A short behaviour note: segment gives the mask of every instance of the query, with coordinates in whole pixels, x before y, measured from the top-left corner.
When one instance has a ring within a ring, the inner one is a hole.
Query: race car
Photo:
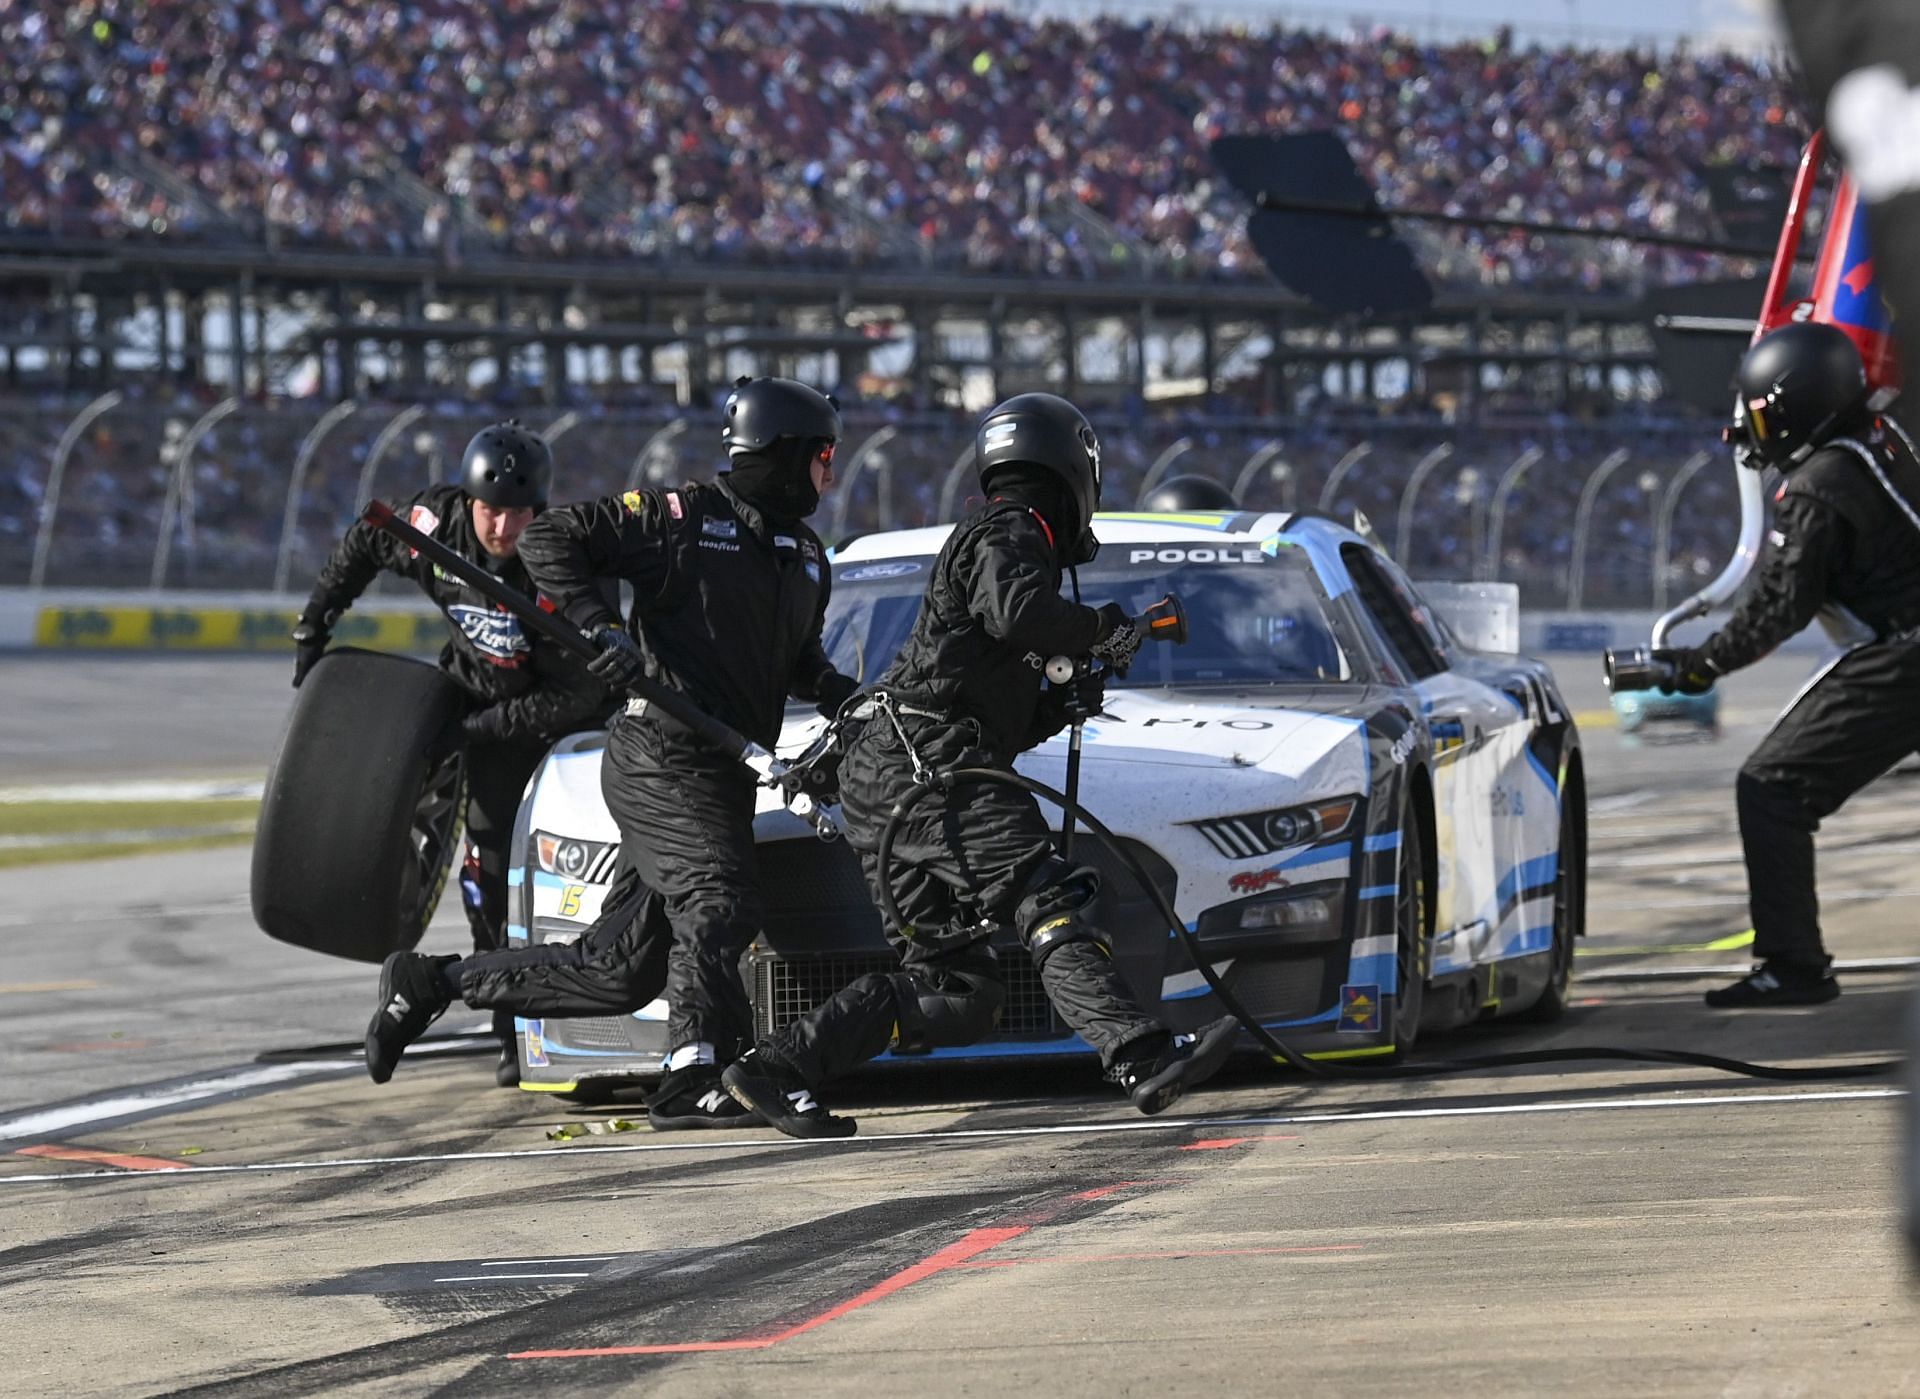
[[[1575,939],[1583,933],[1587,811],[1580,737],[1549,669],[1530,658],[1470,649],[1462,636],[1484,630],[1478,613],[1448,621],[1370,539],[1317,514],[1100,515],[1101,554],[1078,578],[1086,602],[1118,601],[1131,616],[1171,591],[1183,600],[1191,636],[1185,645],[1146,647],[1085,729],[1080,795],[1164,891],[1216,974],[1245,1008],[1297,1050],[1324,1057],[1388,1056],[1407,1050],[1420,1032],[1500,1015],[1556,1016],[1566,1006]],[[844,840],[825,842],[764,792],[755,826],[767,925],[742,962],[761,1034],[789,1023],[859,974],[894,963],[855,856]],[[619,836],[600,796],[601,734],[561,743],[532,780],[520,816],[516,942],[576,939],[598,913],[617,866]],[[837,549],[825,643],[837,667],[874,682],[907,636],[947,526],[865,535]],[[1103,876],[1094,918],[1113,937],[1115,961],[1136,996],[1177,1028],[1192,1028],[1221,1012],[1190,951],[1114,853],[1083,832],[1074,852]],[[522,1088],[588,1095],[662,1072],[666,1007],[659,1001],[629,1016],[521,1022]],[[1010,988],[994,1037],[971,1047],[933,1051],[946,1059],[1092,1053],[1054,1013],[1023,950],[1001,952]],[[1057,787],[1064,783],[1066,734],[1022,756],[1018,770]],[[811,742],[825,721],[799,708],[790,711],[779,750],[790,755]]]

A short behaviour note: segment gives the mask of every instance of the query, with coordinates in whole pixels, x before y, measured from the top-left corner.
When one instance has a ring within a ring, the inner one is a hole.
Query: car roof
[[[1256,544],[1279,535],[1326,543],[1365,542],[1361,536],[1332,518],[1312,512],[1242,511],[1163,513],[1127,512],[1100,513],[1095,516],[1095,530],[1103,544],[1191,542]],[[901,530],[879,531],[857,536],[832,550],[833,561],[840,563],[935,555],[953,530],[952,524]]]

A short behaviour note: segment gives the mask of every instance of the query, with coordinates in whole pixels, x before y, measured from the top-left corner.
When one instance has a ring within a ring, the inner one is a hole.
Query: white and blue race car
[[[1500,1015],[1556,1016],[1566,1005],[1575,939],[1584,931],[1585,783],[1579,736],[1548,668],[1537,661],[1462,644],[1487,618],[1471,610],[1442,614],[1371,541],[1324,516],[1244,513],[1099,516],[1100,558],[1079,572],[1085,601],[1117,600],[1132,614],[1171,591],[1182,597],[1192,635],[1187,645],[1147,647],[1085,731],[1080,796],[1156,879],[1228,990],[1264,1024],[1301,1052],[1331,1058],[1404,1052],[1420,1032]],[[824,842],[766,792],[755,824],[767,923],[741,965],[762,1034],[789,1023],[859,974],[893,962],[853,851],[842,841]],[[600,796],[601,734],[581,734],[559,744],[532,781],[522,808],[513,937],[517,943],[574,940],[595,918],[615,872],[618,834]],[[839,669],[876,680],[907,635],[946,526],[866,535],[838,550],[825,645]],[[1096,916],[1134,993],[1175,1027],[1188,1029],[1220,1013],[1200,969],[1123,865],[1085,833],[1075,849],[1104,875]],[[662,1073],[666,1009],[659,1001],[629,1016],[521,1022],[523,1088],[584,1094]],[[1092,1053],[1054,1014],[1024,953],[1002,952],[1010,989],[994,1038],[935,1054],[949,1059]],[[1068,744],[1064,734],[1019,759],[1021,772],[1061,787]],[[797,707],[789,715],[779,751],[798,753],[824,722]]]

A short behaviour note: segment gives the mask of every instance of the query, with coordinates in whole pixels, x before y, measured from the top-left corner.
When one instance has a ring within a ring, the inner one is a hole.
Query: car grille
[[[756,1027],[760,1036],[774,1033],[800,1018],[862,974],[898,971],[899,959],[889,954],[790,958],[761,955],[754,958],[753,975]],[[999,961],[1007,992],[997,1023],[997,1037],[1023,1039],[1059,1037],[1068,1032],[1054,1012],[1029,958],[1018,949],[1002,949]]]
[[[547,1039],[565,1048],[622,1051],[632,1051],[634,1047],[625,1017],[573,1017],[543,1022]]]
[[[1326,984],[1327,958],[1316,956],[1254,960],[1238,957],[1224,978],[1227,989],[1254,1015],[1262,1021],[1280,1021],[1304,1018],[1325,1009],[1332,999]]]

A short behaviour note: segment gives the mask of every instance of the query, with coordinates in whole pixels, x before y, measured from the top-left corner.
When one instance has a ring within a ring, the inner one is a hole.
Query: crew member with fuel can
[[[617,691],[643,677],[677,691],[733,729],[770,749],[777,739],[789,694],[833,712],[856,688],[829,663],[819,639],[831,584],[821,540],[803,524],[832,480],[831,462],[842,424],[834,401],[795,380],[739,380],[723,411],[723,437],[731,468],[713,482],[646,491],[550,510],[522,539],[531,580],[602,648],[592,671]],[[757,1120],[719,1088],[719,1071],[747,1047],[753,1027],[738,961],[764,921],[754,858],[755,775],[732,754],[719,751],[643,701],[631,700],[613,722],[602,764],[602,793],[622,835],[622,863],[645,890],[637,915],[615,885],[604,916],[576,942],[509,950],[457,960],[396,953],[383,968],[380,1003],[366,1037],[368,1068],[383,1083],[405,1049],[452,1000],[532,1018],[628,1013],[665,993],[670,1008],[668,1073],[649,1101],[649,1121],[660,1129],[757,1125]],[[631,584],[634,602],[625,626],[605,600],[600,584],[611,577]]]
[[[1749,464],[1781,471],[1767,556],[1727,622],[1700,646],[1654,652],[1654,659],[1672,666],[1673,688],[1692,695],[1767,654],[1826,609],[1838,609],[1873,635],[1822,670],[1784,712],[1738,773],[1736,795],[1759,965],[1736,983],[1707,993],[1706,1004],[1723,1009],[1818,1004],[1840,994],[1818,923],[1813,835],[1822,819],[1920,745],[1920,458],[1902,427],[1869,411],[1869,383],[1859,353],[1844,331],[1811,321],[1780,328],[1755,343],[1738,372],[1739,409],[1730,435]]]
[[[1091,527],[1100,492],[1100,445],[1083,414],[1063,398],[1035,392],[1014,397],[986,415],[976,437],[977,462],[988,502],[955,528],[935,561],[915,626],[895,661],[849,717],[839,783],[845,827],[882,909],[889,890],[905,922],[885,929],[903,956],[899,971],[864,975],[731,1065],[722,1076],[728,1091],[784,1133],[806,1137],[850,1135],[856,1123],[830,1113],[815,1095],[823,1085],[890,1048],[908,1053],[970,1044],[989,1034],[1006,991],[992,939],[1012,925],[1059,1012],[1099,1053],[1107,1073],[1144,1113],[1158,1112],[1219,1068],[1235,1046],[1236,1022],[1217,1020],[1193,1036],[1177,1036],[1138,1005],[1113,964],[1110,938],[1089,916],[1101,884],[1097,871],[1062,858],[1035,798],[1005,785],[968,783],[923,798],[903,819],[890,871],[878,864],[878,842],[897,801],[931,770],[1010,768],[1016,755],[1065,728],[1076,704],[1089,713],[1100,709],[1103,680],[1097,672],[1043,693],[1043,668],[1053,656],[1092,657],[1124,670],[1149,625],[1112,603],[1094,609],[1061,596],[1062,570],[1091,560],[1098,546]]]

